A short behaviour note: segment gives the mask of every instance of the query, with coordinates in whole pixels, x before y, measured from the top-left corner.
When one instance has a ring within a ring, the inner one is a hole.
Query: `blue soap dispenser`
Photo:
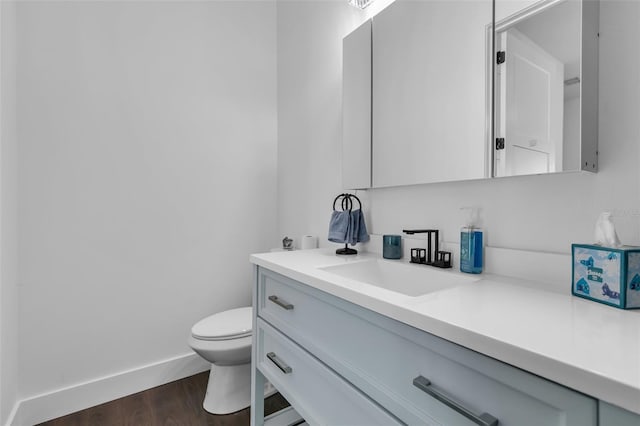
[[[461,228],[460,239],[460,271],[468,273],[478,274],[482,272],[483,264],[483,234],[482,229],[478,227],[478,207],[463,207],[462,210],[468,211],[466,226]]]

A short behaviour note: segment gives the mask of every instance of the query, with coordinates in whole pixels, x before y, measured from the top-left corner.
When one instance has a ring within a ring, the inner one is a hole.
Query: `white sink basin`
[[[327,272],[346,278],[409,296],[416,297],[429,293],[467,284],[479,280],[479,277],[467,276],[448,270],[441,270],[430,266],[375,259],[359,261],[319,268]]]

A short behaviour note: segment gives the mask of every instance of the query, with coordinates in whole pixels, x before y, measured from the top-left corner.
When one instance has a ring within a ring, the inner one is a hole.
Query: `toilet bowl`
[[[205,398],[202,407],[207,411],[214,414],[226,414],[242,410],[250,405],[251,383],[251,355],[252,307],[243,307],[218,313],[203,319],[193,326],[188,341],[190,347],[203,358],[212,364]]]

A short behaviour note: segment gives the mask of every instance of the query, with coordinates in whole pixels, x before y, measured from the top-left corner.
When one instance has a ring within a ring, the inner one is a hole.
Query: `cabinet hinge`
[[[496,150],[500,150],[505,149],[505,139],[503,138],[496,138],[495,144],[495,148]]]
[[[497,54],[497,64],[501,64],[505,62],[506,58],[506,52],[504,51],[498,51]]]

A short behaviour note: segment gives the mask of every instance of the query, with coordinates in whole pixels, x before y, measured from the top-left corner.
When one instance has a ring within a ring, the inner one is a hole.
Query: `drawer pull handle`
[[[272,295],[268,297],[269,300],[280,306],[286,310],[293,310],[294,308],[295,307],[291,304],[284,301],[283,301],[276,296]]]
[[[474,413],[459,403],[453,400],[433,387],[431,382],[426,378],[422,376],[418,376],[413,381],[413,385],[428,394],[478,425],[485,426],[497,426],[499,422],[497,418],[487,413],[484,413],[478,416]]]
[[[287,374],[292,373],[292,368],[285,363],[279,358],[277,356],[274,352],[271,352],[267,353],[267,358],[280,369],[283,373]]]

